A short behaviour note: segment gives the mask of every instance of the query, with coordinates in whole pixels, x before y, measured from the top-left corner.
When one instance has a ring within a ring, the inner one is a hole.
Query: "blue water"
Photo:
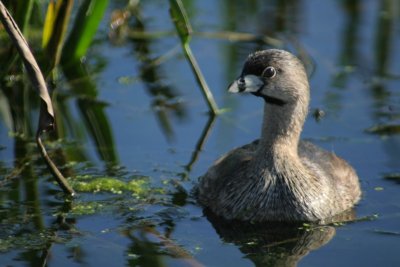
[[[266,34],[283,41],[283,47],[295,53],[307,56],[312,98],[309,115],[302,136],[346,159],[356,169],[361,181],[363,196],[356,208],[357,218],[373,218],[333,228],[334,235],[299,259],[298,266],[400,266],[400,204],[399,183],[383,178],[388,174],[400,174],[400,134],[372,134],[365,131],[375,125],[400,125],[400,7],[395,1],[284,1],[252,1],[248,4],[237,1],[185,1],[194,32],[233,31]],[[95,43],[87,57],[88,65],[94,67],[101,58],[105,63],[104,68],[93,76],[98,92],[98,100],[107,103],[105,113],[109,120],[119,165],[125,177],[136,174],[149,176],[154,184],[162,185],[164,181],[175,181],[188,192],[216,158],[229,150],[258,138],[262,116],[262,101],[251,96],[228,95],[226,87],[240,73],[242,64],[249,52],[270,47],[254,43],[205,38],[194,34],[190,45],[219,106],[228,110],[216,118],[202,147],[185,180],[180,179],[196,148],[197,143],[208,121],[207,108],[190,68],[181,51],[178,39],[174,36],[152,39],[149,44],[149,58],[153,59],[168,54],[168,58],[157,67],[156,87],[169,86],[177,95],[168,102],[182,105],[183,111],[180,116],[171,109],[164,109],[170,125],[165,128],[157,116],[159,109],[152,106],[156,98],[149,93],[149,86],[140,77],[141,62],[132,42],[127,40],[118,45],[112,44],[107,38],[109,16],[114,9],[124,7],[123,3],[111,3]],[[97,200],[115,202],[115,209],[106,209],[92,215],[72,216],[75,233],[59,231],[60,240],[52,243],[47,266],[191,266],[191,260],[173,257],[159,237],[141,228],[140,224],[153,225],[156,231],[184,250],[198,262],[207,266],[247,266],[262,265],[269,252],[256,242],[252,251],[248,241],[236,242],[220,236],[204,215],[201,208],[189,197],[180,202],[171,201],[173,194],[166,195],[167,200],[138,208],[123,201],[129,201],[129,194],[120,195],[83,193],[77,200],[82,202]],[[89,170],[76,170],[108,176],[107,163],[101,160],[95,144],[85,128],[73,96],[66,101],[74,120],[74,127],[82,133],[78,136],[68,135],[67,141],[82,147],[88,157]],[[141,1],[141,16],[148,32],[174,31],[168,12],[168,1]],[[54,222],[54,212],[62,206],[62,198],[48,190],[59,190],[50,182],[50,174],[43,168],[39,172],[40,204],[44,228],[48,230]],[[0,263],[4,266],[33,266],[40,261],[41,249],[17,247],[2,252]],[[14,154],[14,137],[10,137],[5,117],[0,120],[0,164],[12,170]],[[358,3],[358,17],[345,8],[345,2]],[[326,113],[319,121],[313,118],[312,113],[317,107]],[[23,210],[26,204],[23,199],[9,201]],[[66,81],[58,86],[60,92],[67,93],[70,85]],[[1,211],[4,215],[12,210],[3,201]],[[386,52],[387,56],[379,56],[380,51]],[[386,33],[386,37],[380,38],[381,33]]]

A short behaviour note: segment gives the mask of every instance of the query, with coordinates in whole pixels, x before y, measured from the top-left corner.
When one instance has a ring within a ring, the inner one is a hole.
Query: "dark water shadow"
[[[95,143],[98,155],[105,162],[107,163],[118,164],[118,155],[115,149],[114,137],[109,119],[105,111],[106,104],[103,103],[97,100],[97,94],[98,90],[96,84],[90,76],[85,65],[79,62],[73,62],[68,65],[63,66],[63,71],[66,78],[71,87],[71,91],[78,96],[76,103],[82,119],[87,130],[87,132]]]
[[[165,260],[168,258],[178,266],[190,266],[194,267],[205,266],[197,261],[190,253],[170,239],[157,231],[154,227],[142,225],[141,227],[135,227],[130,229],[126,229],[124,233],[132,242],[128,248],[127,255],[137,255],[137,257],[132,257],[127,259],[127,266],[171,266],[170,264],[166,264]]]
[[[173,141],[175,134],[171,120],[172,116],[182,122],[187,116],[187,108],[180,98],[180,93],[172,86],[165,83],[164,73],[161,64],[164,61],[160,58],[168,58],[169,51],[162,56],[156,57],[153,55],[154,49],[152,49],[153,41],[149,39],[140,39],[130,38],[129,41],[132,46],[132,53],[139,62],[138,66],[139,70],[139,76],[152,100],[150,105],[153,111],[163,133],[168,141]],[[132,18],[129,24],[129,28],[135,31],[146,33],[147,29],[146,20],[143,19],[141,5],[137,5],[130,8]]]
[[[211,114],[210,114],[198,139],[194,148],[191,156],[189,161],[186,165],[182,166],[184,167],[184,172],[180,173],[180,177],[181,176],[183,180],[187,180],[190,173],[194,165],[198,159],[209,136],[210,135],[216,120],[216,116]]]
[[[225,242],[235,244],[243,254],[245,258],[251,259],[255,266],[295,266],[307,255],[312,251],[317,250],[331,241],[336,232],[333,222],[346,222],[353,221],[356,217],[353,209],[328,220],[330,224],[287,223],[277,222],[259,223],[255,224],[237,221],[226,221],[205,208],[204,213],[208,220],[210,221],[220,237]]]

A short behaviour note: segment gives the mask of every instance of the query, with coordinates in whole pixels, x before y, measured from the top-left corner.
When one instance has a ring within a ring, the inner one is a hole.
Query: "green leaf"
[[[51,0],[48,6],[45,19],[42,36],[42,48],[46,48],[49,42],[53,32],[53,27],[55,20],[57,12],[57,7],[60,7],[53,1],[55,0]]]
[[[74,0],[58,0],[56,4],[54,1],[50,1],[47,11],[44,26],[42,38],[42,47],[45,49],[50,60],[50,70],[59,63],[62,48],[65,35],[69,21]]]
[[[189,45],[190,37],[192,30],[189,22],[188,17],[182,3],[180,0],[170,0],[170,12],[171,18],[174,23],[179,36],[181,40],[182,47],[187,58],[194,73],[197,81],[201,88],[201,91],[210,109],[210,113],[214,115],[218,114],[218,107],[213,97],[212,93],[207,84],[195,58]]]
[[[77,61],[85,55],[89,47],[101,21],[103,18],[106,8],[108,4],[108,0],[85,0],[80,7],[77,16],[76,16],[74,25],[64,47],[62,58],[62,63],[67,64],[73,61]]]
[[[19,1],[17,6],[17,10],[15,19],[20,28],[21,32],[25,33],[29,26],[29,21],[32,15],[32,11],[35,0],[25,0],[23,1]]]
[[[183,5],[181,1],[179,0],[170,0],[170,14],[171,18],[174,23],[179,36],[181,40],[184,45],[188,43],[190,40],[190,36],[192,33],[192,28],[190,24],[189,20]]]

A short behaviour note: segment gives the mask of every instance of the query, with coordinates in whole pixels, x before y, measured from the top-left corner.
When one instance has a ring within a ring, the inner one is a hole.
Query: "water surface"
[[[398,266],[400,262],[398,255],[400,236],[400,137],[398,129],[400,122],[400,8],[397,1],[267,1],[184,1],[195,32],[190,45],[219,106],[227,111],[213,120],[207,114],[207,108],[191,70],[183,55],[168,13],[168,1],[142,1],[126,25],[125,35],[111,37],[109,25],[112,12],[126,8],[125,0],[111,3],[84,64],[88,71],[89,84],[61,76],[56,85],[56,110],[62,120],[63,129],[58,140],[47,143],[52,155],[77,187],[97,179],[124,182],[121,186],[105,186],[94,192],[82,192],[72,201],[66,201],[37,152],[32,135],[36,128],[37,104],[26,80],[9,81],[9,76],[2,77],[0,135],[0,241],[1,265],[8,266],[133,266],[255,266],[296,265],[307,266]],[[217,157],[234,147],[250,142],[259,136],[263,107],[262,101],[251,96],[228,95],[226,87],[237,76],[248,53],[273,46],[259,42],[243,42],[205,36],[204,32],[244,32],[273,37],[285,48],[297,54],[306,62],[312,88],[310,112],[302,136],[348,160],[360,176],[363,198],[356,208],[357,222],[331,227],[292,229],[272,234],[266,229],[231,231],[227,225],[213,225],[190,195],[191,188]],[[163,34],[158,38],[143,39],[133,38],[138,31]],[[326,114],[318,120],[312,115],[317,108]],[[88,97],[90,90],[95,90],[96,96]]]

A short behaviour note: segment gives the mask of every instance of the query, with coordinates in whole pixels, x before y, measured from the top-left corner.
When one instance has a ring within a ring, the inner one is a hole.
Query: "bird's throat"
[[[259,91],[255,92],[252,94],[258,97],[262,97],[266,103],[278,106],[283,106],[287,103],[286,102],[280,99],[262,94]]]

